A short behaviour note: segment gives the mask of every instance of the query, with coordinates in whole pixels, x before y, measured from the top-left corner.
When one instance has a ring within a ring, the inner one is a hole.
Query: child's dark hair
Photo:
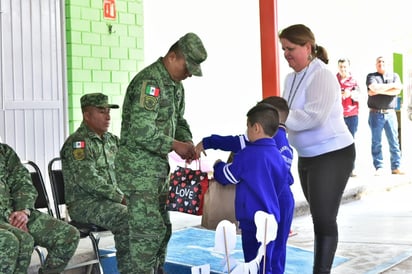
[[[279,115],[277,109],[273,106],[269,104],[265,103],[259,103],[249,110],[247,114],[249,125],[253,125],[258,122],[262,127],[266,135],[271,136],[275,135],[279,125]]]
[[[271,96],[265,98],[259,102],[257,103],[265,103],[271,105],[276,108],[279,112],[284,112],[287,116],[289,112],[289,107],[287,102],[283,97],[277,96]]]

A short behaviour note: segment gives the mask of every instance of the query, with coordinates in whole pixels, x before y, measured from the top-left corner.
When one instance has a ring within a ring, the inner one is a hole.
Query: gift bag
[[[235,208],[234,204],[235,198],[236,185],[231,184],[229,185],[223,185],[219,184],[214,178],[210,179],[208,190],[205,194],[204,198],[204,202],[203,213],[201,221],[201,226],[208,229],[215,229],[221,220],[227,220],[231,222],[236,224],[236,228],[238,225],[235,214]]]
[[[203,215],[203,205],[204,195],[208,188],[209,181],[207,172],[203,172],[199,169],[192,169],[188,167],[183,167],[177,166],[174,172],[171,174],[169,184],[169,194],[166,202],[168,210],[197,215]]]
[[[236,185],[232,184],[226,185],[222,185],[213,178],[211,178],[209,184],[208,190],[205,194],[204,199],[203,213],[201,222],[201,226],[210,229],[216,229],[217,225],[223,220],[227,220],[235,224],[238,230],[238,223],[236,219],[235,212],[235,199]],[[230,153],[227,163],[232,162],[234,157],[233,153]]]

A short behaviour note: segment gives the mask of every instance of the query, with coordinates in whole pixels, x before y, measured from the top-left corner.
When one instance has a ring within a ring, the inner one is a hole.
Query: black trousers
[[[328,236],[338,236],[338,231],[336,219],[342,196],[353,167],[353,163],[356,153],[354,144],[345,148],[313,157],[299,157],[298,162],[298,170],[301,184],[304,195],[309,205],[314,225],[314,229],[315,235]]]
[[[353,167],[353,163],[356,155],[354,143],[345,148],[313,157],[299,157],[298,162],[298,168],[302,189],[310,208],[314,226],[315,239],[314,246],[314,259],[313,274],[329,274],[331,269],[338,242],[338,235],[337,216],[342,196]]]

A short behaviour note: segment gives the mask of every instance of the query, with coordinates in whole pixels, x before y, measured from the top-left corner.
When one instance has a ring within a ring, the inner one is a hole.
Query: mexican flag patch
[[[156,97],[158,97],[160,94],[160,88],[157,87],[152,85],[147,85],[145,91],[146,95],[150,95]]]
[[[74,141],[72,145],[73,149],[80,148],[85,148],[85,141],[76,141],[75,143]]]

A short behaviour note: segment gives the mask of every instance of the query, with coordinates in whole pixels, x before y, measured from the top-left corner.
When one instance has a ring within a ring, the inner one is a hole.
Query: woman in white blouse
[[[296,150],[298,154],[298,168],[299,176],[304,195],[309,204],[314,226],[315,241],[314,246],[314,259],[313,274],[330,273],[338,241],[338,228],[336,219],[342,195],[352,170],[352,166],[355,156],[354,140],[345,123],[342,114],[341,94],[340,87],[335,75],[328,69],[323,61],[327,55],[324,48],[316,44],[314,35],[310,29],[304,25],[299,24],[290,26],[281,31],[279,36],[285,58],[294,72],[287,75],[284,87],[283,96],[288,102],[290,110],[286,123],[290,143]]]

